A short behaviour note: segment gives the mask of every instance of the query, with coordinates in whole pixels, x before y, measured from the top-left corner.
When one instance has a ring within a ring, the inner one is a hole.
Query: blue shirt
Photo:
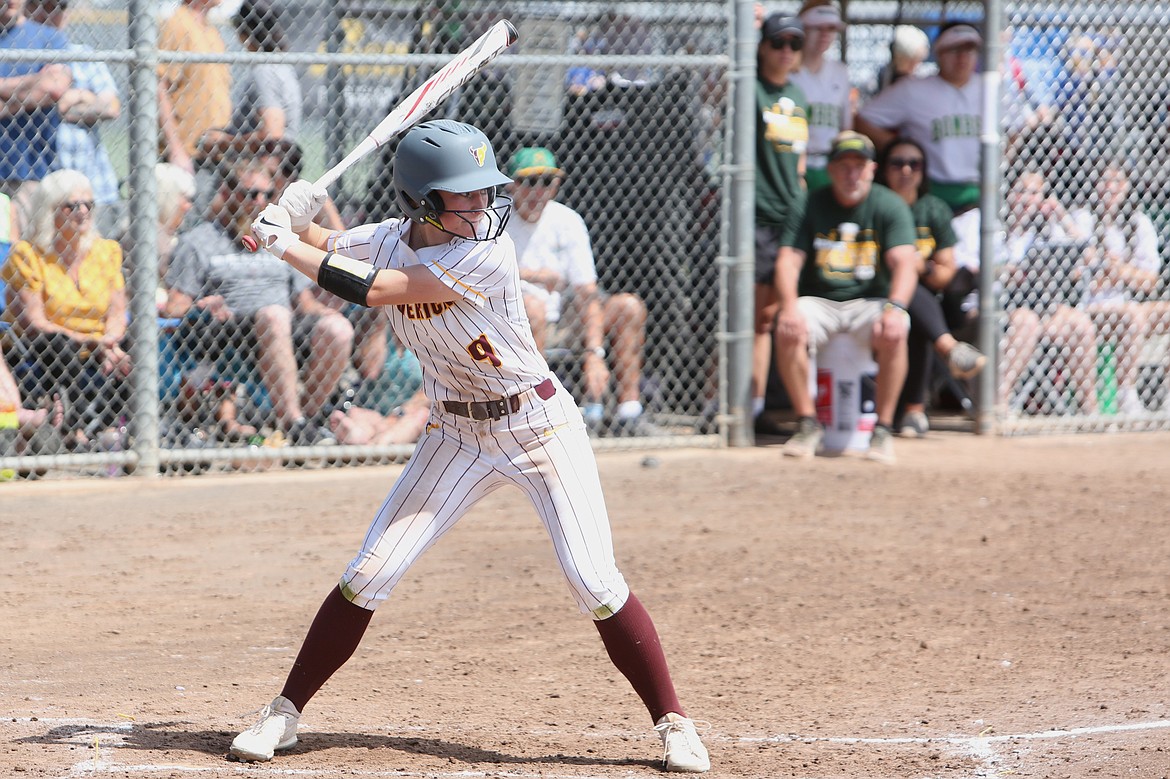
[[[51,170],[55,162],[56,131],[61,121],[55,107],[22,113],[0,121],[0,180],[40,180]],[[69,46],[65,36],[53,29],[28,20],[0,33],[0,49],[29,49],[62,50]],[[38,73],[45,63],[28,62],[0,62],[0,78],[11,78]]]
[[[96,203],[106,205],[119,200],[119,182],[97,127],[62,122],[56,131],[56,168],[79,170],[90,179]],[[117,93],[117,85],[107,65],[101,61],[70,62],[74,88],[85,90],[98,94],[109,92]],[[71,45],[69,49],[79,51],[90,50],[87,46]]]

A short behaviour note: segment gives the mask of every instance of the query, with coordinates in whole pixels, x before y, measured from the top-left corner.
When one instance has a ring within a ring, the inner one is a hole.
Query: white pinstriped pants
[[[527,493],[553,542],[558,562],[580,610],[596,619],[604,619],[619,611],[629,597],[629,589],[615,562],[610,527],[592,448],[580,412],[568,392],[555,380],[557,391],[547,402],[530,392],[518,412],[497,420],[474,421],[433,408],[428,426],[409,462],[367,530],[361,551],[350,563],[340,582],[342,594],[355,605],[372,610],[387,598],[411,565],[477,502],[500,487],[511,484]]]

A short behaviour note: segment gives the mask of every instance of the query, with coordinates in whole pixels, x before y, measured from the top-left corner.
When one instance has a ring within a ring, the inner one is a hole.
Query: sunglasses
[[[95,200],[79,200],[77,201],[68,201],[60,204],[60,208],[67,213],[71,213],[79,209],[83,208],[87,211],[93,211],[95,207]]]
[[[774,50],[782,50],[787,48],[795,52],[801,51],[804,43],[802,39],[787,37],[769,39],[769,46]]]
[[[559,177],[552,174],[546,174],[544,175],[524,177],[517,180],[517,184],[533,187],[551,187],[559,181]]]
[[[918,172],[922,170],[924,161],[922,158],[890,158],[887,163],[889,167],[899,169],[908,168],[914,172]]]

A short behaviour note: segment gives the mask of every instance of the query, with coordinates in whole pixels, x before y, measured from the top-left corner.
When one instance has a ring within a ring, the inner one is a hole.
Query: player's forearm
[[[322,261],[327,253],[316,246],[308,244],[301,240],[288,247],[281,258],[292,267],[315,282],[318,281]]]
[[[338,231],[336,231],[315,223],[310,223],[306,230],[297,234],[301,242],[321,250],[324,252],[328,249],[328,240]]]

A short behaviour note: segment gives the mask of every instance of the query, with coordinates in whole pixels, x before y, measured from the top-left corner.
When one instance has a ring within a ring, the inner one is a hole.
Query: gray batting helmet
[[[510,178],[497,168],[495,153],[490,142],[482,131],[470,125],[450,120],[434,120],[420,124],[408,132],[399,143],[394,160],[393,182],[398,203],[406,215],[413,220],[430,224],[443,230],[437,215],[445,210],[440,192],[466,193],[485,189],[493,190],[488,202],[495,202],[494,188],[511,182]],[[490,225],[483,239],[496,238],[502,230],[507,218],[508,203],[487,208]]]

